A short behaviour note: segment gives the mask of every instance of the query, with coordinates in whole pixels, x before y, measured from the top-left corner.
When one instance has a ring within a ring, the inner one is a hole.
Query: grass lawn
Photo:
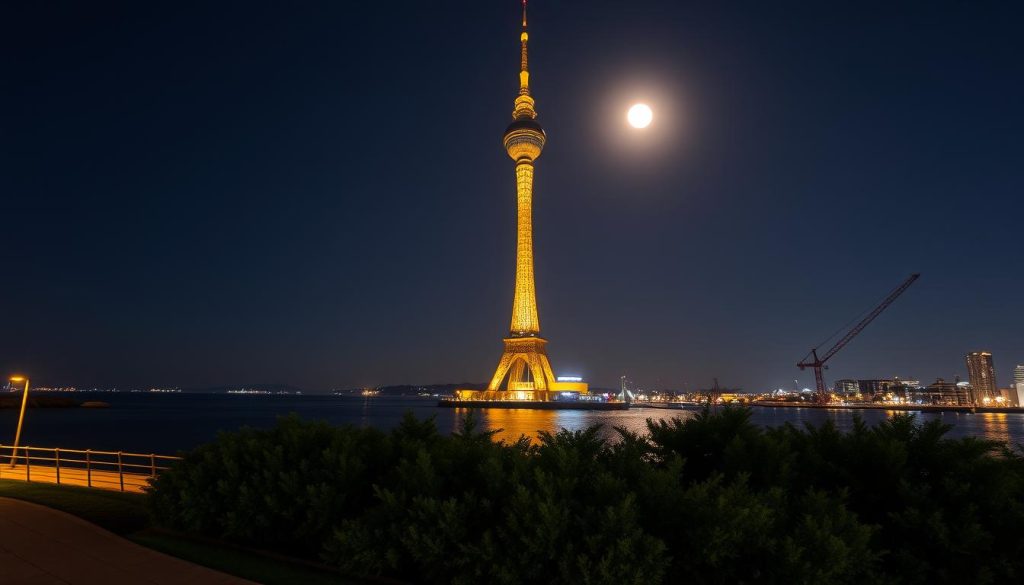
[[[339,574],[281,560],[238,549],[214,545],[158,531],[144,531],[128,536],[131,541],[155,550],[239,577],[270,585],[282,584],[325,585],[351,584],[355,582],[343,580]]]
[[[0,480],[0,496],[25,500],[72,514],[120,535],[127,535],[147,528],[150,523],[144,495],[42,483],[33,483],[16,480]]]
[[[262,555],[258,553],[153,530],[144,495],[68,486],[0,479],[0,496],[25,500],[72,514],[120,535],[143,546],[192,562],[243,578],[270,585],[299,583],[311,585],[349,583],[335,573]]]

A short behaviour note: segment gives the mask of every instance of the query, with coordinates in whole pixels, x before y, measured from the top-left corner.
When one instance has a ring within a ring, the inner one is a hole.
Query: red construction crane
[[[825,342],[811,350],[797,365],[802,371],[809,366],[814,369],[816,384],[816,398],[819,403],[827,402],[827,394],[822,370],[826,368],[826,362],[845,346],[919,278],[920,274],[914,273],[888,295],[879,305],[851,329],[819,358],[817,351]]]

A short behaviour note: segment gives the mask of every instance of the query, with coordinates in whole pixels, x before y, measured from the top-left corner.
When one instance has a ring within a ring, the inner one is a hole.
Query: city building
[[[513,121],[504,132],[503,140],[504,148],[515,164],[517,200],[517,225],[516,264],[513,306],[510,330],[504,341],[504,350],[496,370],[486,390],[459,389],[454,392],[457,400],[542,401],[576,399],[589,394],[587,383],[580,381],[559,381],[553,373],[546,351],[547,339],[541,338],[535,290],[532,215],[534,163],[540,156],[546,142],[546,134],[536,119],[535,101],[531,93],[528,65],[526,2],[523,6],[520,57],[519,90],[514,102]]]
[[[852,395],[860,393],[860,388],[857,380],[849,379],[836,380],[834,384],[834,393],[842,395]]]
[[[1024,364],[1020,364],[1015,367],[1014,374],[1014,385],[1024,384]]]
[[[973,389],[969,382],[959,380],[961,379],[957,375],[956,379],[956,383],[957,387],[961,389],[967,395],[968,399],[968,404],[972,406],[975,402]]]
[[[919,380],[903,380],[898,377],[895,377],[889,391],[891,395],[898,398],[902,401],[908,402],[912,400],[913,393],[921,389],[922,386]]]
[[[991,353],[983,351],[967,353],[966,360],[970,383],[974,394],[973,398],[975,404],[984,404],[994,402],[999,395],[997,388],[994,366]]]
[[[997,399],[998,406],[1009,406],[1018,407],[1021,403],[1018,394],[1017,385],[1014,385],[1008,388],[1000,389]]]
[[[890,379],[876,379],[872,380],[857,380],[860,393],[866,397],[879,398],[890,392],[892,388],[896,385],[895,381]]]
[[[972,404],[969,385],[961,382],[947,382],[943,378],[939,378],[934,382],[923,388],[915,388],[911,390],[911,401],[916,403],[940,405],[968,406]]]

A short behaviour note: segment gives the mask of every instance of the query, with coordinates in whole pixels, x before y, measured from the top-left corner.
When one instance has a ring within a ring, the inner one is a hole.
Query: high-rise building
[[[1024,384],[1024,364],[1020,364],[1015,367],[1014,374],[1014,384]]]
[[[967,354],[966,361],[970,383],[973,390],[975,404],[981,404],[993,401],[999,394],[997,387],[992,356],[990,352],[979,351]]]
[[[526,0],[523,0],[519,82],[518,94],[514,101],[513,122],[506,128],[503,138],[504,148],[515,164],[517,203],[517,233],[515,281],[512,316],[509,335],[504,339],[504,352],[487,389],[483,391],[458,390],[456,396],[461,399],[512,400],[553,400],[555,392],[587,394],[589,385],[581,381],[558,381],[553,373],[546,351],[546,339],[541,338],[535,290],[532,217],[534,163],[539,157],[546,143],[546,134],[536,119],[535,101],[531,94],[527,47],[528,42]]]

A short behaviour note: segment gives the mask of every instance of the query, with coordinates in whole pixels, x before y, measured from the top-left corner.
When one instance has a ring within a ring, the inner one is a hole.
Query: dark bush
[[[748,410],[727,408],[717,413],[704,412],[686,421],[650,422],[645,436],[618,429],[618,441],[602,441],[597,429],[541,435],[538,444],[496,442],[468,416],[459,432],[441,436],[433,422],[408,417],[392,432],[306,422],[287,416],[273,430],[224,433],[215,442],[194,451],[157,480],[149,498],[156,517],[168,527],[326,561],[350,574],[428,583],[796,583],[817,584],[1018,582],[1024,575],[1024,460],[999,444],[978,439],[944,439],[948,428],[936,423],[917,424],[908,414],[872,428],[859,422],[846,434],[831,426],[762,429],[750,423]]]
[[[321,548],[341,516],[374,504],[373,484],[393,466],[396,457],[392,438],[375,429],[338,428],[319,422],[307,422],[291,416],[282,418],[277,426],[269,430],[242,429],[236,432],[220,434],[216,441],[198,448],[188,454],[184,461],[159,476],[151,490],[149,500],[156,517],[167,526],[236,542],[280,549],[287,553],[300,554]]]

